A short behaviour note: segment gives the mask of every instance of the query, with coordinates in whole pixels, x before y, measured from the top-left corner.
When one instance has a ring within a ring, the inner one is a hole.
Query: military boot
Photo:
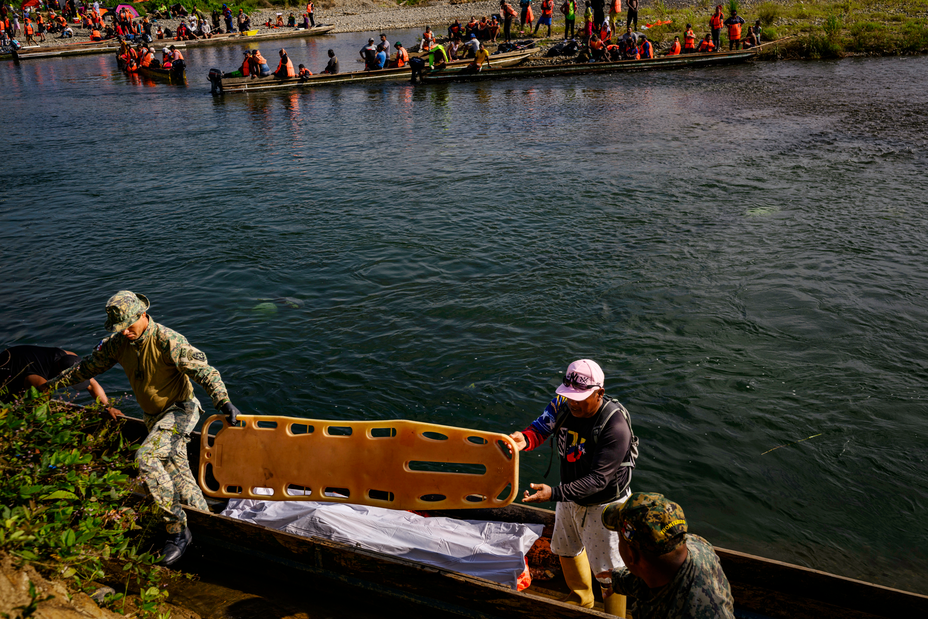
[[[169,534],[162,551],[162,557],[160,563],[167,567],[174,565],[183,555],[192,540],[192,535],[189,528],[185,527],[178,533]]]

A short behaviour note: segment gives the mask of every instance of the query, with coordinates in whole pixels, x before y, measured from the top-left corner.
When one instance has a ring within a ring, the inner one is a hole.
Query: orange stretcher
[[[231,426],[223,415],[214,415],[203,424],[198,479],[205,495],[216,498],[245,498],[267,500],[326,501],[361,504],[405,510],[459,509],[501,507],[512,503],[518,489],[518,453],[511,438],[503,434],[404,420],[343,422],[276,416],[239,415],[239,426]]]

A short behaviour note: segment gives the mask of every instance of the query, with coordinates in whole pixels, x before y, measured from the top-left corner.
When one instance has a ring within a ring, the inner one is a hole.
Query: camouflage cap
[[[668,500],[662,494],[652,493],[635,493],[623,504],[613,504],[606,507],[602,514],[603,525],[608,529],[616,531],[631,545],[644,551],[658,555],[665,554],[672,551],[685,541],[687,526],[683,510],[679,505]]]
[[[142,313],[148,310],[150,303],[146,296],[126,290],[118,292],[109,299],[106,304],[107,319],[104,326],[107,331],[114,332],[121,332],[138,320]]]

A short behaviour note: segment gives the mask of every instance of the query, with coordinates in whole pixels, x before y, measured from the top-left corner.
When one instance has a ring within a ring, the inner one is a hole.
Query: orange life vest
[[[714,43],[710,40],[706,40],[702,40],[698,49],[699,52],[709,52],[714,51],[715,47]]]
[[[141,67],[149,67],[154,58],[154,54],[150,51],[146,54],[145,54],[141,62]]]
[[[611,13],[615,14],[620,13],[621,13],[621,0],[613,0],[611,4]]]
[[[506,16],[513,17],[517,15],[517,13],[513,7],[508,4],[504,4],[504,16]]]
[[[722,28],[724,19],[723,20],[723,16],[720,12],[713,15],[710,19],[710,28],[719,30]]]
[[[590,42],[590,47],[595,50],[601,50],[604,48],[604,44],[602,40],[596,40]]]
[[[641,44],[639,51],[639,58],[654,58],[653,50],[653,46],[650,41],[646,40]]]
[[[307,77],[312,75],[311,71],[310,71],[304,67],[304,68],[300,70],[299,75],[299,77]]]
[[[553,0],[546,0],[542,2],[541,11],[541,17],[552,17],[553,13]]]
[[[396,64],[397,68],[403,67],[407,64],[409,59],[408,54],[405,48],[397,48],[397,55]]]
[[[247,78],[250,74],[250,58],[246,57],[244,60],[240,70],[241,70],[243,76]]]
[[[90,35],[91,40],[98,39],[102,39],[101,33],[98,30],[94,29],[91,33],[91,37]]]
[[[183,56],[179,50],[176,49],[172,51],[172,55],[171,57],[172,61],[184,60]]]
[[[605,41],[610,39],[610,34],[609,29],[608,27],[604,25],[600,30],[600,38]]]
[[[679,41],[675,41],[672,46],[670,51],[665,55],[669,56],[678,55],[681,53],[681,45]]]
[[[25,25],[25,33],[27,36],[31,36],[34,34],[34,30],[31,24],[27,22]]]
[[[295,77],[294,69],[293,65],[288,56],[286,60],[286,65],[284,65],[284,61],[282,57],[280,61],[275,73],[280,73],[282,69],[285,71],[285,77]]]
[[[695,45],[696,38],[691,28],[685,32],[684,37],[684,49],[696,49],[696,43]]]
[[[729,36],[729,40],[740,40],[742,31],[740,23],[734,23],[729,26],[728,31]]]

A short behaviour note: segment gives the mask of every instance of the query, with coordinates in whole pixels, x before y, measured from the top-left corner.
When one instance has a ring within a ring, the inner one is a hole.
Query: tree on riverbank
[[[166,616],[163,603],[167,595],[160,585],[173,574],[156,566],[157,557],[148,552],[151,528],[157,523],[153,504],[133,494],[134,452],[121,435],[118,423],[103,423],[99,410],[86,409],[54,401],[32,389],[22,400],[0,405],[0,552],[12,557],[13,569],[33,568],[46,578],[63,581],[69,590],[87,593],[97,592],[102,606],[123,614],[130,612],[142,617]],[[34,612],[45,600],[31,584],[28,606]],[[25,608],[0,609],[15,616],[28,616]],[[112,588],[109,594],[100,592],[102,584]]]

